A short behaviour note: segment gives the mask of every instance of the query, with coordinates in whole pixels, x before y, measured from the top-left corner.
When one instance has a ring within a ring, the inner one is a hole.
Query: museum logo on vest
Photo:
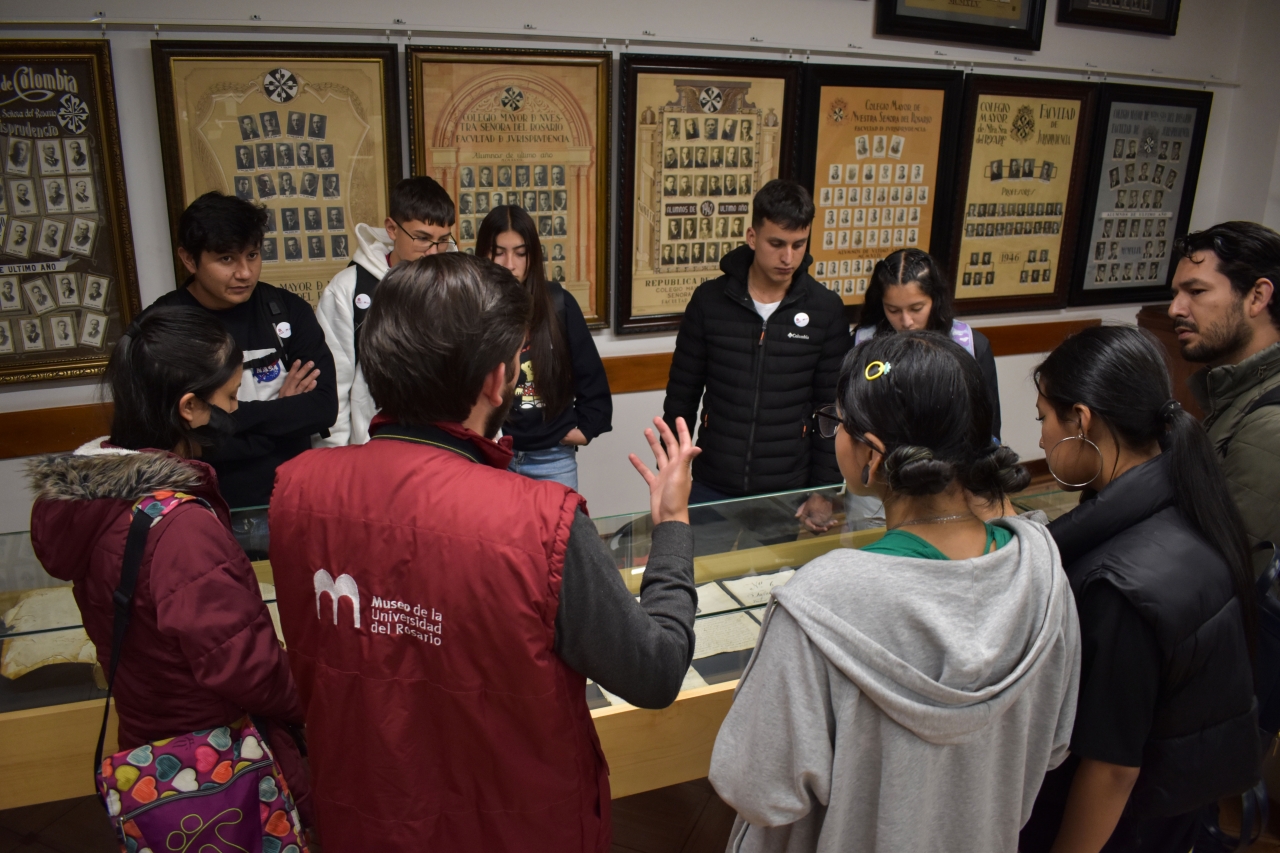
[[[359,629],[361,621],[360,612],[360,596],[358,587],[354,579],[348,574],[341,574],[335,579],[326,569],[320,569],[313,575],[313,581],[318,619],[322,619],[321,602],[322,596],[327,593],[331,597],[333,621],[336,626],[339,621],[339,607],[340,599],[347,598],[351,601],[354,627]]]

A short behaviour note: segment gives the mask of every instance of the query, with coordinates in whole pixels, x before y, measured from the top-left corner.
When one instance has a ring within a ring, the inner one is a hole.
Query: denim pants
[[[568,445],[558,445],[548,449],[521,452],[517,451],[509,467],[511,471],[533,479],[555,481],[576,490],[578,486],[577,465],[576,459],[577,447]]]

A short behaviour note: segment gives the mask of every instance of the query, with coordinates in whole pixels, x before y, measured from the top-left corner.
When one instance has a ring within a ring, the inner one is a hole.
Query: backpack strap
[[[353,323],[353,343],[356,363],[359,363],[360,350],[359,343],[359,331],[364,322],[371,303],[374,292],[381,280],[364,267],[353,260],[348,266],[356,266],[356,282],[352,299]]]
[[[1255,400],[1244,413],[1245,416],[1251,415],[1258,410],[1267,406],[1276,405],[1280,405],[1280,386],[1279,386],[1268,391]]]
[[[958,320],[953,320],[950,332],[950,336],[953,341],[961,346],[968,352],[971,357],[976,357],[973,329],[967,324]]]
[[[186,502],[197,501],[212,511],[210,505],[203,499],[179,492],[161,491],[147,496],[136,502],[131,509],[132,518],[127,536],[119,585],[113,595],[114,613],[113,632],[110,661],[107,673],[107,694],[103,718],[95,751],[94,772],[100,771],[113,689],[123,642],[131,619],[131,611],[138,577],[150,529],[174,508]]]
[[[274,337],[276,344],[275,350],[265,355],[245,362],[242,368],[250,370],[269,366],[279,360],[285,373],[289,368],[290,360],[286,341],[281,337],[277,328],[280,323],[285,321],[288,315],[279,291],[275,287],[260,281],[255,290],[254,296],[262,295],[258,303],[258,312],[259,322],[266,326],[270,335]]]

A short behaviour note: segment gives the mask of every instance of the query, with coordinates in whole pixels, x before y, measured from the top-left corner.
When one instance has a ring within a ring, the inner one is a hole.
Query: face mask
[[[192,429],[191,433],[195,440],[203,449],[205,455],[210,455],[229,440],[237,431],[236,423],[231,414],[217,406],[209,404],[210,415],[208,423],[199,427]]]

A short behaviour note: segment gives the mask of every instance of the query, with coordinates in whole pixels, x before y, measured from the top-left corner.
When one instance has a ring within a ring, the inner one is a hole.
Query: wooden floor
[[[613,805],[614,853],[723,853],[735,815],[717,796],[705,779],[614,800]],[[104,810],[95,796],[0,811],[0,853],[116,853],[118,849]]]
[[[614,840],[611,853],[723,853],[735,815],[719,798],[705,778],[613,801]],[[4,811],[0,811],[0,853],[114,853],[118,850],[103,808],[94,796]],[[1269,830],[1259,842],[1248,849],[1248,853],[1280,853],[1280,804],[1273,803]],[[1223,828],[1234,829],[1239,816],[1226,807],[1223,816]]]
[[[725,850],[735,814],[716,794],[705,778],[623,798],[613,801],[613,853],[721,853]]]

